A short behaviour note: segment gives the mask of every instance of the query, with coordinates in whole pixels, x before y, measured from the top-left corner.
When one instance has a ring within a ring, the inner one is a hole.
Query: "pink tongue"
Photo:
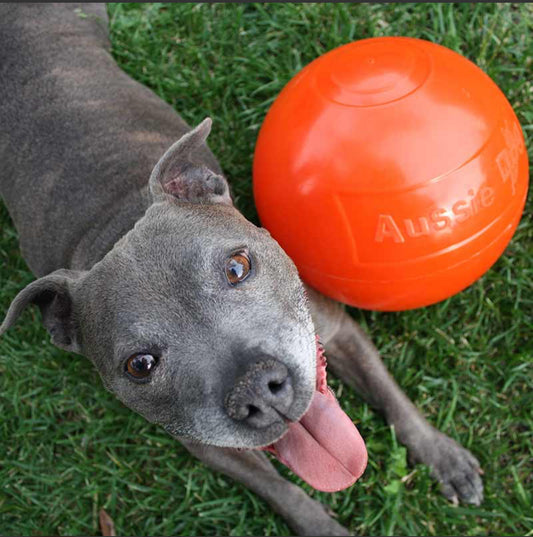
[[[317,387],[310,408],[299,422],[290,424],[288,433],[278,441],[267,448],[294,472],[317,490],[328,492],[335,492],[351,486],[363,473],[367,463],[367,454],[364,442],[358,431],[348,416],[343,412],[334,396],[326,385],[325,376],[325,359],[319,346],[317,361]]]

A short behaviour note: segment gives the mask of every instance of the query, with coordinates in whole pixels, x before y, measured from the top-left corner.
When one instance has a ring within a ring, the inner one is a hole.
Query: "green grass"
[[[405,466],[405,450],[397,445],[390,428],[349,389],[333,381],[343,405],[366,439],[371,462],[363,478],[347,492],[328,494],[308,491],[335,510],[343,524],[364,535],[533,535],[533,340],[533,230],[531,194],[523,219],[506,253],[482,279],[452,299],[421,310],[394,314],[353,311],[355,317],[372,336],[394,376],[431,422],[472,450],[485,469],[485,503],[479,507],[453,507],[439,493],[426,468]],[[120,534],[154,535],[199,534],[265,535],[289,534],[287,526],[263,501],[230,480],[206,469],[165,433],[131,412],[103,389],[97,374],[87,361],[52,347],[35,311],[27,311],[17,326],[0,341],[0,535],[98,534],[97,513],[103,506],[112,517]],[[456,50],[480,65],[502,88],[520,118],[531,152],[533,132],[532,75],[533,39],[533,6],[525,4],[427,4],[331,5],[321,4],[271,5],[113,4],[109,8],[114,55],[121,66],[132,76],[151,87],[193,124],[210,114],[216,122],[209,142],[235,187],[238,205],[249,218],[255,220],[250,180],[253,149],[258,129],[274,97],[297,71],[320,54],[352,40],[379,35],[407,35],[432,40]],[[3,205],[0,210],[0,311],[5,311],[11,299],[32,277],[19,254],[16,233]],[[282,467],[280,472],[299,482]]]

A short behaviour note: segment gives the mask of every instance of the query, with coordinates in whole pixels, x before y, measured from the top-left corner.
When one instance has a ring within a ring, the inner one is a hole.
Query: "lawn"
[[[480,507],[452,506],[441,495],[426,466],[407,467],[405,450],[396,443],[393,432],[352,390],[331,382],[344,407],[366,439],[370,460],[365,476],[347,492],[327,494],[305,489],[337,512],[340,522],[362,535],[533,535],[533,337],[533,239],[532,194],[521,222],[505,254],[485,276],[460,294],[431,307],[403,313],[351,312],[372,336],[394,376],[431,422],[473,451],[484,469],[485,501]],[[33,309],[0,342],[0,535],[97,535],[99,508],[106,508],[121,535],[287,535],[290,529],[262,500],[228,479],[205,468],[161,430],[130,411],[104,389],[90,362],[53,348]],[[315,57],[341,44],[370,36],[403,35],[428,39],[456,50],[482,67],[504,91],[521,121],[531,155],[533,139],[533,39],[533,6],[529,4],[110,4],[109,9],[114,58],[132,76],[150,87],[193,125],[209,114],[216,121],[209,142],[234,186],[238,207],[251,219],[257,222],[251,191],[251,163],[257,132],[271,103],[290,78]],[[0,312],[4,312],[17,291],[33,279],[19,253],[16,233],[3,204],[0,208]],[[280,471],[295,482],[299,481],[280,465]]]

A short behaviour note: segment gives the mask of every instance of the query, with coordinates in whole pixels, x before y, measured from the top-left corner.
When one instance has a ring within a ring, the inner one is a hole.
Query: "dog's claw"
[[[441,483],[441,485],[440,489],[442,494],[451,502],[454,507],[457,507],[459,504],[459,500],[453,488],[450,484],[446,483]]]
[[[471,453],[449,437],[435,430],[435,435],[430,440],[431,449],[422,449],[414,456],[417,461],[428,465],[431,469],[431,475],[440,482],[442,494],[456,506],[460,502],[479,506],[483,500],[483,484],[480,476],[483,472],[477,460]]]

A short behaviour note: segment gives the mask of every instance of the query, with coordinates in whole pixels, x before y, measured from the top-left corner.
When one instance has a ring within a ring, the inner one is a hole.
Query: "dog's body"
[[[89,356],[107,387],[127,405],[165,428],[205,463],[235,478],[265,498],[297,532],[305,534],[345,534],[345,530],[300,489],[279,476],[262,451],[237,449],[270,445],[286,432],[286,422],[297,422],[309,407],[315,385],[315,328],[324,343],[332,371],[355,388],[394,425],[397,437],[408,447],[411,459],[429,465],[447,497],[477,504],[483,499],[478,463],[469,452],[428,424],[390,377],[372,344],[341,306],[308,288],[306,297],[293,265],[266,232],[247,222],[232,205],[227,184],[214,157],[204,143],[210,127],[206,121],[188,135],[189,128],[174,111],[149,90],[128,77],[115,64],[108,51],[105,7],[101,5],[14,5],[0,5],[0,184],[0,190],[18,231],[23,255],[34,275],[42,277],[22,291],[13,302],[0,331],[8,329],[28,303],[40,305],[44,323],[57,346]],[[157,367],[149,382],[128,377],[131,356],[157,357]],[[276,384],[276,392],[263,390],[266,381]],[[225,265],[231,285],[223,279]],[[242,412],[254,406],[254,415]]]

